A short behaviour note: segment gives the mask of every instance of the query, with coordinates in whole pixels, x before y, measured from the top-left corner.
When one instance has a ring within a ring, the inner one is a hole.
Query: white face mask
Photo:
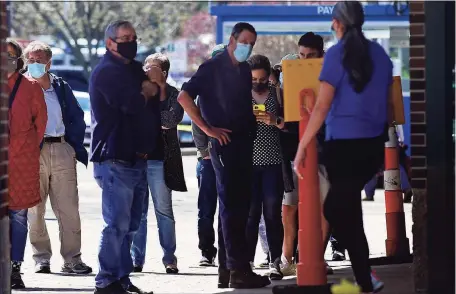
[[[279,79],[280,84],[280,88],[284,89],[283,88],[283,74],[284,73],[280,72]]]

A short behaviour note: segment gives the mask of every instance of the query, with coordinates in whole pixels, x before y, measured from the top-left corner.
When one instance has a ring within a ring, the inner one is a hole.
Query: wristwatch
[[[281,117],[277,117],[276,120],[276,124],[277,126],[281,124],[282,122],[282,118]]]

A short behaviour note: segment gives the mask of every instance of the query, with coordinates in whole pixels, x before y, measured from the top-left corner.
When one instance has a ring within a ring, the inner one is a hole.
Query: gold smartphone
[[[255,104],[257,105],[253,105],[253,108],[254,112],[265,112],[266,110],[266,108],[264,104]]]

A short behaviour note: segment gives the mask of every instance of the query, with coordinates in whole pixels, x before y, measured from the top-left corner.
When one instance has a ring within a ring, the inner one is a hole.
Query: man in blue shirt
[[[215,266],[214,261],[217,254],[217,249],[214,245],[215,241],[214,222],[214,217],[216,212],[217,202],[217,190],[215,173],[211,162],[208,145],[209,145],[209,137],[192,121],[192,133],[195,145],[197,149],[197,155],[198,161],[196,170],[199,190],[198,199],[198,236],[199,240],[198,247],[201,250],[202,256],[199,263],[200,266]],[[224,52],[226,48],[226,44],[219,44],[212,49],[211,58]]]
[[[253,145],[256,129],[256,123],[251,103],[252,78],[250,69],[246,61],[249,56],[256,41],[257,34],[253,26],[247,23],[238,23],[233,28],[227,49],[222,53],[203,63],[188,83],[184,84],[178,100],[195,124],[210,137],[210,155],[217,179],[217,187],[219,198],[219,239],[225,242],[219,242],[219,288],[258,288],[266,286],[271,283],[267,277],[262,277],[252,272],[245,249],[247,245],[245,233],[251,197],[252,173],[253,164],[252,159]],[[198,96],[200,109],[196,106],[194,99]]]
[[[93,132],[91,146],[91,159],[94,163],[94,176],[102,190],[102,213],[105,224],[102,233],[98,256],[99,264],[99,272],[95,278],[97,294],[112,293],[118,294],[137,293],[146,293],[130,283],[129,274],[134,270],[130,250],[133,235],[139,227],[145,197],[147,197],[147,160],[150,154],[157,156],[161,155],[160,136],[161,126],[157,85],[148,81],[142,69],[141,63],[134,61],[137,49],[137,36],[132,24],[126,21],[115,21],[107,27],[105,35],[107,51],[97,67],[92,72],[89,89],[92,109]]]

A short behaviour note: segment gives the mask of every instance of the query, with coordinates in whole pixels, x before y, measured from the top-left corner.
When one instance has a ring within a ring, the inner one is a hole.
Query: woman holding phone
[[[312,112],[308,125],[300,142],[294,163],[295,172],[302,179],[299,170],[304,161],[306,148],[326,120],[326,141],[322,152],[331,186],[324,204],[324,214],[337,238],[346,248],[349,254],[356,280],[363,293],[379,292],[383,287],[383,283],[372,274],[369,263],[369,250],[363,226],[361,199],[361,191],[366,182],[373,177],[384,158],[384,144],[387,139],[387,129],[391,114],[389,100],[393,66],[389,57],[379,43],[367,40],[362,31],[364,20],[363,6],[357,1],[345,1],[336,3],[333,12],[332,28],[339,42],[330,48],[326,53],[320,77],[321,84],[315,107]]]
[[[282,172],[282,156],[280,142],[280,130],[285,125],[280,115],[280,107],[277,99],[276,90],[269,82],[269,78],[271,71],[270,63],[267,57],[260,55],[254,55],[249,58],[248,62],[252,71],[252,103],[257,122],[257,134],[254,142],[253,161],[254,166],[253,181],[253,193],[249,217],[246,231],[250,261],[253,262],[257,245],[260,219],[263,213],[266,229],[266,234],[270,257],[270,279],[282,279],[283,275],[280,270],[280,257],[282,252],[283,230],[281,219],[281,206],[284,190]]]

